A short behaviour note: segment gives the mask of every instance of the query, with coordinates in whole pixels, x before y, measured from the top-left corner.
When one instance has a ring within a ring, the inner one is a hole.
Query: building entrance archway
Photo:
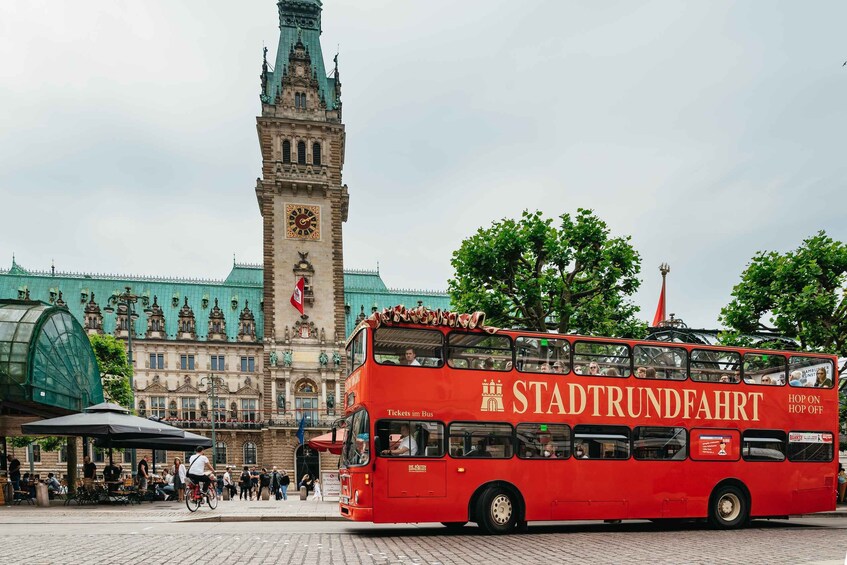
[[[295,453],[295,480],[298,485],[304,474],[309,474],[312,479],[320,479],[320,462],[319,455],[317,451],[304,444],[299,446]]]

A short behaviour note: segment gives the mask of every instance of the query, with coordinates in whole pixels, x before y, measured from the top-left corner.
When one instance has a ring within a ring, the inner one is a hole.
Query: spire
[[[320,44],[322,4],[321,0],[280,0],[276,3],[278,7],[280,36],[273,71],[267,71],[267,88],[262,93],[270,103],[274,103],[282,88],[282,81],[290,55],[299,42],[310,56],[312,68],[316,76],[320,93],[327,101],[328,110],[334,110],[336,97],[333,86],[334,82],[332,78],[328,78]]]

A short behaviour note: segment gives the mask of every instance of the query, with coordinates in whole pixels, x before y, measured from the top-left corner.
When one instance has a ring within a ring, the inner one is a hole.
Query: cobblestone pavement
[[[524,565],[555,563],[606,563],[695,564],[736,563],[841,565],[845,561],[847,520],[841,517],[796,519],[789,522],[756,522],[750,529],[724,532],[693,526],[670,529],[645,522],[628,522],[617,525],[594,523],[530,526],[528,533],[497,537],[481,535],[474,526],[459,535],[448,535],[441,525],[391,526],[335,522],[135,523],[73,524],[56,525],[8,524],[0,528],[0,562],[34,564],[83,563],[87,565],[137,562],[195,564],[235,563],[332,564],[475,565],[517,563]]]

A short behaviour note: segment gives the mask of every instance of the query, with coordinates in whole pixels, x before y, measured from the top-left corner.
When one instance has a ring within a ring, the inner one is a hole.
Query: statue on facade
[[[326,405],[327,409],[333,409],[335,406],[335,400],[334,393],[329,393],[327,394]]]
[[[277,367],[278,359],[277,351],[273,350],[270,352],[269,359],[269,363],[271,367]]]
[[[334,351],[332,357],[333,363],[336,369],[340,367],[342,359],[341,358],[340,354],[336,351]]]
[[[283,352],[282,362],[284,367],[291,367],[291,366],[293,362],[293,351],[291,350],[287,350]]]
[[[321,328],[320,333],[320,343],[323,344],[325,343],[325,332],[324,328]]]
[[[281,393],[277,395],[277,408],[283,411],[284,412],[286,408],[286,399],[284,394]]]
[[[320,365],[322,368],[327,366],[328,362],[328,358],[327,354],[323,351],[322,350],[320,354],[318,360]]]
[[[284,337],[285,344],[290,342],[290,331],[288,326],[285,326]]]

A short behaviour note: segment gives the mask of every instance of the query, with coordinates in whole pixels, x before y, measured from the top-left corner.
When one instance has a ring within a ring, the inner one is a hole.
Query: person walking
[[[287,491],[290,484],[290,477],[287,473],[283,468],[282,473],[280,480],[280,489],[282,496],[282,500],[287,500]]]
[[[247,466],[245,465],[241,474],[240,479],[240,492],[239,499],[250,500],[251,478],[249,470]]]
[[[173,476],[173,485],[177,500],[181,502],[184,500],[184,484],[186,471],[179,458],[175,458],[171,472]]]
[[[259,476],[259,489],[257,495],[257,500],[260,500],[263,490],[267,489],[270,496],[270,488],[271,478],[267,471],[267,469],[263,467]]]
[[[271,480],[271,492],[274,494],[275,500],[279,500],[282,498],[281,491],[281,476],[276,466],[272,467]]]

